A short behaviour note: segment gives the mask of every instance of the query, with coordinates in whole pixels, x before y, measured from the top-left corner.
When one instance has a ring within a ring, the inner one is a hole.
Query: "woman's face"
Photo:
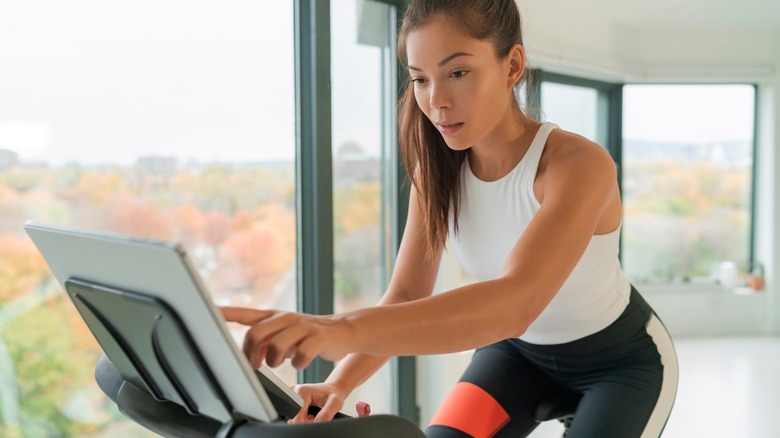
[[[509,57],[505,60],[498,60],[492,42],[474,39],[463,33],[448,20],[437,19],[407,34],[406,46],[409,72],[413,84],[416,101],[422,111],[437,128],[450,148],[454,150],[464,150],[487,139],[506,118],[509,105],[514,103],[512,88],[517,78],[512,79]]]

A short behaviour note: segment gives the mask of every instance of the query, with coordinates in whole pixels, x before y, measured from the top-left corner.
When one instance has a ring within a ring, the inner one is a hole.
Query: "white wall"
[[[757,202],[760,207],[760,225],[758,229],[759,257],[767,261],[767,284],[769,320],[767,326],[769,333],[780,334],[780,231],[778,227],[780,220],[780,203],[777,198],[780,194],[780,128],[780,74],[776,74],[773,83],[765,85],[759,98],[762,112],[759,122],[759,136],[762,140],[760,164],[761,199]],[[777,65],[780,65],[780,53],[778,53]]]

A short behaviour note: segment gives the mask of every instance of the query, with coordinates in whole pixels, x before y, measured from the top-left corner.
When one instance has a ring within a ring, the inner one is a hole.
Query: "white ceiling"
[[[538,68],[599,79],[679,81],[706,78],[721,80],[755,80],[780,71],[780,0],[516,0],[523,15],[524,37],[529,49],[529,57]]]
[[[543,8],[547,10],[554,10],[567,16],[573,16],[599,24],[607,24],[624,26],[645,30],[652,28],[695,28],[706,29],[725,28],[729,29],[738,28],[760,28],[780,30],[780,0],[518,0],[522,13],[525,6],[531,9]]]

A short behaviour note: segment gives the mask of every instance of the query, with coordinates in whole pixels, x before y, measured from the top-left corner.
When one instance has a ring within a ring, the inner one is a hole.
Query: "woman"
[[[390,285],[379,306],[331,316],[316,316],[265,310],[224,308],[225,319],[249,325],[243,349],[254,367],[264,360],[273,367],[290,357],[295,367],[304,367],[315,357],[342,361],[323,384],[296,386],[307,404],[294,421],[312,421],[305,413],[310,402],[323,408],[313,421],[327,421],[341,408],[347,395],[381,367],[389,356],[445,353],[477,348],[471,364],[425,431],[429,437],[495,436],[526,436],[537,426],[532,413],[540,399],[571,392],[583,394],[568,436],[572,437],[641,437],[660,435],[671,410],[677,382],[675,353],[669,336],[654,313],[623,275],[618,259],[621,206],[615,166],[603,148],[582,137],[533,120],[522,112],[515,97],[526,68],[519,13],[513,0],[412,0],[404,17],[398,44],[399,59],[409,69],[410,83],[400,106],[400,132],[404,161],[413,183],[407,224]],[[448,238],[465,269],[480,282],[431,296],[444,245]],[[456,414],[465,405],[470,419]]]

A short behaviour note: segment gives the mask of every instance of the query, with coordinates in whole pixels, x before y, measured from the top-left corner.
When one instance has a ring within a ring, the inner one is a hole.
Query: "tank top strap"
[[[524,162],[526,174],[535,177],[543,150],[550,134],[555,129],[559,129],[556,124],[549,122],[544,122],[535,135],[523,160]]]

